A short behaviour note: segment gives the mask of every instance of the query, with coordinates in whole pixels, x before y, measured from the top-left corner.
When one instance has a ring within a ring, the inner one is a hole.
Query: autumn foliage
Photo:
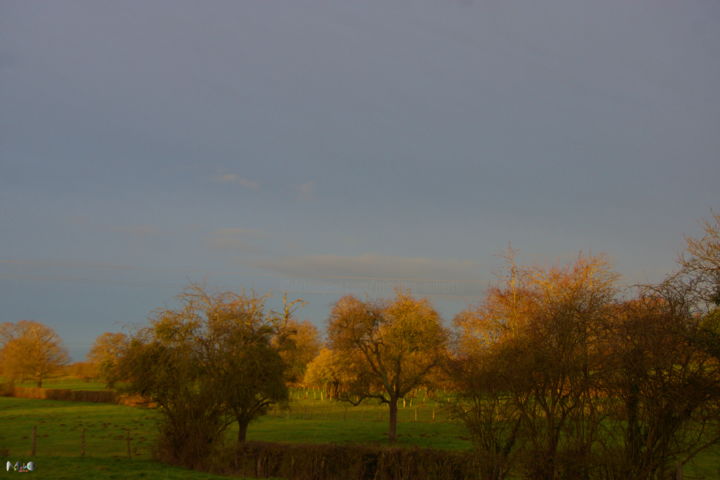
[[[2,367],[2,372],[5,376],[14,381],[33,380],[38,387],[42,387],[43,380],[57,371],[70,360],[60,338],[54,330],[47,326],[35,321],[22,320],[16,323],[4,323],[0,325],[0,363]]]
[[[679,292],[668,285],[641,288],[632,299],[618,289],[615,275],[602,257],[582,256],[564,267],[518,267],[510,257],[507,278],[489,292],[482,304],[461,313],[454,319],[460,335],[448,369],[462,400],[456,406],[456,415],[464,421],[475,443],[483,479],[506,479],[512,472],[521,473],[524,478],[542,480],[566,478],[593,479],[627,478],[640,479],[665,478],[719,438],[717,405],[720,398],[720,371],[716,355],[708,348],[707,316],[662,292]]]
[[[397,291],[395,299],[384,301],[364,302],[352,296],[344,296],[333,306],[328,327],[329,342],[339,370],[338,381],[342,376],[344,384],[339,398],[356,404],[366,399],[375,399],[389,406],[389,441],[394,442],[397,437],[397,417],[398,401],[414,390],[424,385],[429,374],[440,365],[445,355],[447,336],[438,314],[427,299],[417,299],[402,291]]]

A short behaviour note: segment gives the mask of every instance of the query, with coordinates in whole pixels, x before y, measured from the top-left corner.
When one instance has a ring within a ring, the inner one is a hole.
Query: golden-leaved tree
[[[464,402],[457,411],[470,431],[482,461],[482,478],[496,480],[505,478],[518,461],[522,461],[529,479],[553,479],[562,473],[574,478],[586,478],[585,467],[601,422],[597,399],[605,355],[598,342],[598,336],[613,301],[615,275],[602,257],[580,256],[576,261],[566,266],[549,268],[517,267],[511,257],[509,274],[503,283],[491,289],[481,304],[458,315],[455,322],[461,334],[451,370]]]
[[[440,317],[427,298],[416,299],[409,293],[397,290],[395,299],[384,301],[362,301],[351,295],[342,297],[333,307],[330,315],[328,330],[329,344],[340,367],[350,379],[340,398],[356,404],[366,399],[376,399],[389,406],[389,441],[394,442],[397,438],[398,401],[415,389],[423,385],[429,373],[439,366],[446,353],[447,333],[442,325]]]
[[[480,459],[480,476],[485,480],[500,480],[521,472],[525,479],[552,480],[559,478],[598,479],[632,478],[638,480],[669,478],[699,453],[720,440],[717,421],[720,396],[720,364],[717,353],[717,309],[711,306],[713,257],[706,254],[702,273],[687,269],[669,277],[664,283],[639,289],[637,296],[623,295],[615,288],[616,276],[602,257],[580,255],[574,263],[554,268],[518,267],[511,261],[507,280],[489,291],[483,303],[456,316],[459,339],[450,367],[460,398],[456,411],[468,428]],[[698,258],[691,250],[685,259]]]
[[[126,334],[118,332],[105,332],[97,337],[87,356],[88,363],[91,376],[105,380],[111,388],[113,385],[113,373],[116,369],[120,358],[128,347],[129,338]]]
[[[3,374],[14,381],[30,379],[34,381],[38,387],[42,387],[42,381],[58,370],[69,361],[69,357],[60,337],[52,328],[35,321],[22,320],[16,323],[4,323],[0,328],[0,339],[2,347],[0,351],[0,357],[3,367]]]

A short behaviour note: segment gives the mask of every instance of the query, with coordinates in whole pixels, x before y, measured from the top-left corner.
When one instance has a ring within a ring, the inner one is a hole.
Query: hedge
[[[376,446],[312,444],[285,444],[265,442],[246,442],[215,456],[207,470],[215,473],[264,478],[277,477],[293,480],[404,480],[430,479],[443,480],[469,480],[479,478],[477,460],[468,452],[459,452],[419,448],[398,448]]]
[[[67,401],[82,402],[105,403],[112,403],[133,406],[148,406],[150,403],[138,396],[122,395],[110,390],[101,390],[93,391],[62,389],[51,389],[43,388],[14,386],[8,383],[0,384],[0,396],[6,396],[20,398],[45,399]]]

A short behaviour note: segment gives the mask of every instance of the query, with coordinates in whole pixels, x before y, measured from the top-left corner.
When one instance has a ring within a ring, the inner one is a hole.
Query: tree
[[[471,433],[480,456],[489,463],[484,476],[489,479],[505,478],[512,464],[519,457],[515,449],[521,446],[527,477],[537,479],[554,479],[559,475],[586,479],[591,462],[592,446],[601,423],[602,415],[597,399],[604,355],[598,342],[598,333],[615,295],[614,282],[616,277],[603,258],[580,255],[574,263],[563,267],[545,268],[516,266],[511,256],[508,278],[500,286],[490,289],[483,303],[458,315],[455,322],[461,332],[453,372],[461,392],[460,415]]]
[[[348,364],[349,362],[342,360],[337,353],[327,348],[322,348],[317,355],[308,365],[303,380],[304,385],[319,387],[324,389],[325,395],[331,399],[340,399],[341,394],[345,394],[349,391],[349,387],[354,381],[356,377],[355,371]]]
[[[717,420],[720,397],[720,364],[717,346],[718,318],[716,309],[706,310],[701,302],[707,289],[698,290],[689,273],[671,275],[666,282],[641,289],[637,295],[621,297],[614,285],[616,276],[602,258],[581,256],[573,263],[561,268],[517,267],[511,259],[508,278],[500,285],[491,289],[482,303],[459,314],[454,321],[460,332],[450,369],[460,394],[456,412],[466,424],[482,462],[481,474],[484,479],[501,480],[520,464],[525,478],[548,480],[559,478],[645,479],[668,478],[698,453],[720,439]]]
[[[209,319],[207,335],[203,343],[205,351],[213,370],[211,374],[211,386],[222,395],[227,406],[238,424],[238,442],[245,442],[247,429],[251,421],[264,414],[271,405],[288,401],[288,392],[285,380],[287,366],[273,340],[281,329],[276,317],[265,313],[265,297],[242,295],[226,292],[213,297],[200,290],[196,289],[188,294],[205,307]],[[299,304],[301,300],[290,304]]]
[[[97,370],[94,365],[89,362],[75,362],[66,365],[63,369],[63,375],[69,376],[82,379],[86,382],[90,382],[92,379],[97,378]]]
[[[23,320],[15,324],[7,323],[3,324],[2,333],[2,350],[0,354],[2,361],[4,374],[14,380],[31,379],[36,382],[37,387],[42,387],[43,380],[56,371],[69,361],[69,357],[61,339],[53,329],[38,322]]]
[[[113,388],[113,372],[117,367],[119,360],[124,353],[128,346],[129,339],[126,334],[106,332],[97,337],[87,356],[87,360],[89,364],[91,376],[101,378],[107,382],[109,387]]]
[[[512,388],[509,374],[514,368],[505,364],[507,357],[493,347],[484,352],[460,353],[449,360],[446,367],[457,395],[457,401],[452,407],[453,415],[464,423],[473,442],[478,460],[478,468],[481,480],[501,480],[507,478],[518,459],[518,454],[522,449],[525,436],[522,430],[523,418],[510,393]]]
[[[192,468],[210,455],[231,421],[223,400],[211,383],[212,367],[198,341],[202,335],[200,322],[186,316],[190,311],[159,311],[151,321],[151,325],[135,333],[131,338],[127,349],[121,358],[115,374],[124,381],[123,390],[141,395],[158,405],[161,415],[157,451],[160,459]]]
[[[611,424],[614,428],[609,430],[615,442],[605,446],[613,462],[607,466],[617,476],[644,479],[666,476],[689,461],[701,451],[720,440],[718,425],[720,394],[720,253],[720,215],[713,215],[712,220],[703,222],[704,234],[699,237],[686,237],[686,250],[679,257],[679,268],[659,284],[642,286],[638,297],[618,305],[607,330],[607,349],[610,353],[606,389],[608,395],[621,401],[619,408],[621,421]]]
[[[617,401],[615,421],[607,423],[608,442],[603,443],[607,461],[605,467],[613,478],[632,478],[640,480],[669,477],[701,451],[720,440],[720,433],[711,427],[717,424],[717,403],[720,398],[720,366],[717,359],[696,340],[704,335],[704,318],[683,314],[662,297],[645,295],[619,304],[616,308],[606,338],[608,354],[604,387],[607,397]]]
[[[282,344],[278,344],[279,352],[287,367],[286,372],[286,380],[292,384],[296,384],[301,383],[309,364],[318,355],[321,346],[318,329],[308,320],[302,322],[291,320],[285,327],[285,334]]]
[[[665,299],[673,309],[689,311],[694,314],[703,315],[707,314],[720,306],[720,214],[714,214],[711,220],[704,220],[703,225],[704,234],[699,237],[686,237],[686,250],[678,257],[679,269],[658,285],[645,285],[644,288]]]
[[[699,296],[709,304],[711,310],[720,305],[720,214],[713,214],[712,219],[703,221],[704,236],[698,238],[692,237],[686,237],[686,253],[680,257],[681,272],[695,278],[695,283]]]
[[[447,335],[439,316],[427,299],[415,299],[408,293],[398,291],[393,301],[363,302],[352,296],[344,296],[334,305],[329,320],[328,333],[330,346],[337,356],[338,362],[342,369],[353,377],[341,398],[356,404],[368,398],[377,399],[389,406],[389,442],[395,442],[397,438],[397,423],[398,401],[413,390],[421,386],[429,373],[439,365],[445,354]]]
[[[271,312],[279,326],[277,333],[273,338],[273,345],[279,352],[286,365],[286,380],[293,385],[302,381],[309,363],[318,355],[321,346],[318,329],[308,320],[301,322],[295,319],[295,312],[306,304],[302,299],[288,300],[287,294],[284,294],[282,300],[283,307],[281,312]]]
[[[126,380],[128,390],[145,396],[158,404],[163,415],[160,450],[167,459],[188,465],[207,457],[225,430],[233,421],[237,421],[239,429],[238,441],[243,441],[249,422],[266,411],[271,404],[287,400],[287,391],[283,379],[285,365],[271,341],[278,328],[273,316],[265,314],[265,297],[227,292],[211,294],[200,286],[192,285],[179,296],[180,308],[157,310],[151,318],[150,325],[133,335],[119,362],[114,379]]]

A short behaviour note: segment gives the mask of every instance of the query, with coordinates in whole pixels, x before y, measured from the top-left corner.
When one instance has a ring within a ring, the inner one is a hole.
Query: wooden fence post
[[[126,438],[127,454],[128,458],[132,458],[131,447],[131,443],[130,430],[128,429],[126,429]]]

